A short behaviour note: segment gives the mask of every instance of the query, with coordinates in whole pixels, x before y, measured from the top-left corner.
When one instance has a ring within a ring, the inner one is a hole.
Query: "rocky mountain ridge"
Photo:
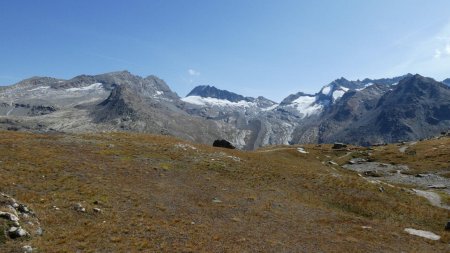
[[[155,76],[141,77],[132,74],[127,71],[121,71],[92,76],[84,74],[68,80],[45,77],[34,77],[0,89],[0,127],[12,130],[75,132],[120,131],[145,132],[175,136],[193,141],[210,144],[216,139],[227,139],[237,147],[243,149],[253,149],[267,145],[303,143],[318,143],[338,141],[367,145],[376,143],[425,138],[447,130],[450,125],[448,109],[450,98],[447,94],[449,87],[432,79],[410,74],[398,77],[372,80],[368,79],[353,81],[342,78],[336,80],[325,86],[316,94],[297,93],[288,96],[280,104],[263,97],[247,97],[211,86],[196,86],[186,97],[181,98],[161,79]]]

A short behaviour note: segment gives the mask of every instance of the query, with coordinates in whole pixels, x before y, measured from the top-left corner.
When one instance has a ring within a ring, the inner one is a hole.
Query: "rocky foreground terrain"
[[[0,138],[0,252],[449,252],[450,232],[445,230],[449,217],[450,137],[444,135],[426,141],[397,143],[383,146],[364,147],[326,144],[287,145],[272,146],[252,151],[231,150],[188,142],[168,136],[127,133],[72,134],[56,133],[41,134],[10,131],[1,131]]]
[[[300,92],[287,96],[280,104],[263,97],[247,97],[211,86],[197,86],[184,99],[175,94],[164,81],[155,76],[141,77],[122,71],[93,76],[83,75],[67,80],[44,77],[36,77],[24,80],[12,86],[0,87],[0,129],[25,131],[42,133],[53,132],[76,133],[112,132],[123,131],[169,135],[204,144],[210,144],[217,139],[226,139],[239,149],[251,150],[268,145],[343,142],[366,146],[376,144],[418,140],[428,138],[450,129],[450,92],[449,81],[438,82],[430,78],[410,74],[393,78],[350,81],[342,77],[326,85],[317,94],[307,94]]]

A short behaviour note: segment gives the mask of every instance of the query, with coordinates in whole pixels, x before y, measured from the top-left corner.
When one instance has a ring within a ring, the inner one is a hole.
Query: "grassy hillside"
[[[21,241],[0,240],[0,252],[14,252],[24,245],[32,245],[39,252],[152,252],[398,252],[444,252],[449,250],[450,233],[443,230],[449,216],[448,210],[433,207],[422,199],[401,188],[387,188],[381,193],[378,185],[372,184],[357,175],[327,162],[331,160],[343,163],[354,154],[364,154],[365,149],[354,147],[349,151],[333,151],[330,145],[304,145],[307,154],[299,153],[296,147],[270,147],[252,152],[222,149],[188,143],[169,137],[125,133],[85,135],[43,135],[14,132],[0,132],[0,191],[11,195],[34,210],[44,230],[43,236]],[[447,149],[445,154],[434,151],[410,160],[420,170],[420,163],[450,168],[450,153]],[[393,145],[374,151],[375,159],[398,162],[409,154],[397,154]],[[403,230],[408,227],[431,231],[442,236],[441,241],[432,241],[407,234]],[[73,206],[80,202],[86,209],[86,213],[74,211]],[[417,144],[415,153],[421,153],[422,144]],[[94,212],[93,207],[102,209],[100,213]]]

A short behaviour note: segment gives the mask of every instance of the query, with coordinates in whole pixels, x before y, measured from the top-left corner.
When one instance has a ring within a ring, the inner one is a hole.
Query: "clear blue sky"
[[[124,69],[142,76],[153,74],[162,78],[182,97],[196,85],[208,84],[250,96],[262,95],[277,101],[292,93],[300,91],[315,93],[324,85],[341,76],[351,79],[370,77],[374,78],[400,75],[410,72],[433,77],[439,81],[450,76],[450,0],[331,0],[327,1],[239,0],[130,0],[126,1],[86,0],[0,0],[0,85],[7,85],[32,76],[49,76],[63,78],[70,78],[80,74],[97,74]]]

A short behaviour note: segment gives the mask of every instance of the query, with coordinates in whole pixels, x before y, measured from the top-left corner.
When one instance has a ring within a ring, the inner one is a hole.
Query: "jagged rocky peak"
[[[297,92],[299,93],[292,94],[287,97],[281,101],[280,106],[282,106],[287,105],[292,103],[296,100],[301,97],[306,97],[315,98],[316,95],[308,94],[301,92]]]
[[[204,98],[214,98],[218,99],[232,101],[230,102],[248,101],[248,99],[247,98],[243,96],[226,90],[222,90],[210,85],[202,85],[194,88],[186,97],[193,96],[198,96]]]
[[[425,77],[418,74],[414,74],[416,75],[409,76],[400,81],[396,87],[392,92],[398,96],[398,99],[403,100],[408,98],[411,96],[418,97],[429,96],[427,97],[436,96],[442,93],[443,90],[449,90],[450,88],[442,83],[435,80],[431,78]]]
[[[268,108],[273,106],[277,104],[277,103],[268,99],[264,97],[260,96],[256,98],[250,97],[246,97],[226,90],[222,90],[210,85],[202,85],[194,88],[186,97],[182,99],[185,102],[192,104],[204,106],[228,106],[251,107]]]
[[[121,71],[117,72],[113,72],[100,75],[94,77],[96,81],[108,86],[112,87],[121,86],[127,86],[130,91],[143,97],[154,98],[162,98],[170,100],[179,98],[177,94],[173,92],[165,82],[161,79],[153,75],[143,78],[137,75],[134,75],[127,71]]]
[[[448,86],[450,86],[450,78],[448,78],[442,81],[442,82]]]
[[[257,102],[258,107],[265,108],[272,107],[276,105],[277,105],[277,103],[273,101],[262,96],[258,96],[255,100],[256,104]]]

